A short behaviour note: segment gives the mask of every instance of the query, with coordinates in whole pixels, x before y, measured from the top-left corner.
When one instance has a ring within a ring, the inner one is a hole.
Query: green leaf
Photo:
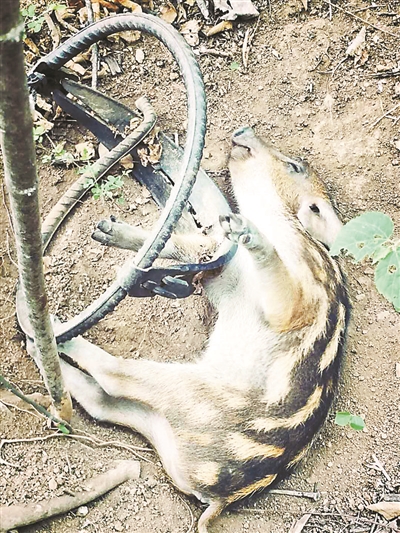
[[[28,6],[27,11],[27,16],[31,18],[33,18],[35,15],[36,10],[36,6],[32,4]]]
[[[381,212],[367,212],[349,221],[344,225],[330,250],[330,254],[334,256],[338,255],[343,250],[354,257],[357,263],[367,257],[375,259],[386,255],[387,248],[384,245],[392,235],[393,231],[393,223],[390,217]]]
[[[351,415],[349,424],[351,428],[357,431],[360,431],[364,429],[365,425],[365,423],[363,419],[359,416],[355,415]]]
[[[64,434],[70,434],[70,432],[66,426],[62,423],[58,423],[57,426],[60,431]]]
[[[240,63],[236,62],[232,62],[230,65],[230,69],[233,71],[235,71],[239,69],[240,67]]]
[[[335,418],[335,424],[339,425],[340,426],[346,426],[350,423],[352,416],[349,412],[337,412]]]
[[[398,311],[400,307],[400,247],[393,249],[382,259],[378,263],[375,270],[375,282],[377,289],[388,301],[392,303]]]

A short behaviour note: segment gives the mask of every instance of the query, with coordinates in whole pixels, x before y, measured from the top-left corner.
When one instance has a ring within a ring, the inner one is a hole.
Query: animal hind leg
[[[81,337],[77,337],[72,340],[58,346],[59,353],[64,354],[78,365],[80,369],[90,374],[105,392],[111,396],[133,400],[144,403],[161,412],[174,406],[182,403],[182,394],[193,395],[194,386],[205,382],[207,375],[195,365],[174,363],[164,363],[146,360],[133,360],[115,357]]]
[[[151,430],[151,418],[152,412],[150,408],[133,401],[113,397],[107,394],[93,378],[61,359],[60,361],[63,379],[67,389],[75,400],[94,418],[104,422],[108,422],[129,427],[139,432],[149,439]]]

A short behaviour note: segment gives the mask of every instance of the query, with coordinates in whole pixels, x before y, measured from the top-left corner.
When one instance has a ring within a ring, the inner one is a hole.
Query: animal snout
[[[232,140],[235,144],[235,140],[239,138],[244,136],[249,137],[254,137],[255,135],[254,131],[251,127],[247,126],[244,126],[240,128],[236,130],[235,130],[232,136]]]

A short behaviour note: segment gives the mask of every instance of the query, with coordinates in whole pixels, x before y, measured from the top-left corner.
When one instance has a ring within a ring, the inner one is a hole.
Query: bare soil
[[[257,3],[261,13],[258,21],[236,23],[233,30],[208,39],[200,33],[200,45],[195,48],[206,84],[208,107],[208,125],[203,167],[224,184],[230,134],[240,125],[250,125],[284,152],[305,157],[319,171],[331,191],[344,222],[367,210],[381,210],[392,217],[399,237],[400,219],[400,124],[398,107],[377,123],[377,119],[400,103],[400,76],[376,77],[378,73],[400,67],[400,3],[395,0],[375,4],[360,0],[351,0],[342,7],[367,21],[365,64],[344,57],[348,45],[364,24],[348,14],[334,9],[331,18],[327,2],[314,0],[306,13],[298,0]],[[314,513],[304,527],[303,532],[369,532],[398,531],[399,521],[388,522],[365,508],[388,494],[400,494],[400,380],[394,368],[400,361],[400,316],[375,290],[371,264],[353,265],[347,260],[348,280],[354,306],[344,369],[336,401],[329,418],[306,460],[280,488],[321,491],[320,501],[263,493],[232,506],[212,527],[213,533],[250,531],[268,533],[285,533],[306,513]],[[133,452],[110,445],[100,447],[63,437],[28,441],[51,433],[43,420],[8,404],[0,402],[0,434],[3,439],[24,439],[24,442],[5,442],[0,450],[0,504],[39,502],[52,496],[82,490],[87,479],[110,468],[114,461],[133,458]],[[148,193],[132,180],[125,177],[124,204],[87,197],[62,226],[46,257],[46,271],[51,311],[64,320],[77,314],[111,283],[128,253],[99,245],[89,237],[97,221],[113,214],[127,221],[149,227],[159,214]],[[201,504],[176,492],[165,475],[155,453],[141,450],[141,479],[128,482],[81,510],[21,529],[20,533],[49,532],[95,532],[182,533],[194,531],[193,520],[201,515]],[[88,339],[117,356],[150,358],[166,361],[189,361],[200,352],[207,338],[210,318],[202,296],[174,302],[156,297],[152,299],[127,299],[87,334]],[[166,132],[184,139],[186,111],[184,87],[168,52],[153,39],[145,36],[137,44],[107,43],[107,48],[122,60],[122,75],[102,77],[100,89],[133,107],[138,96],[147,95],[158,113],[160,127]],[[0,335],[1,373],[25,393],[46,392],[37,369],[26,352],[24,340],[16,325],[14,297],[17,276],[15,247],[4,188],[0,212]],[[76,177],[75,169],[41,163],[42,155],[52,152],[48,138],[37,148],[43,216]],[[104,442],[116,441],[148,449],[145,440],[127,429],[97,423],[76,405],[72,425]],[[64,116],[57,119],[50,138],[55,143],[66,140],[66,149],[73,152],[75,143],[92,138]],[[365,417],[366,427],[361,433],[334,425],[334,415],[340,409]],[[241,56],[246,30],[255,31],[249,49],[248,69],[244,69]],[[52,47],[45,25],[39,37],[43,54]],[[384,466],[387,476],[372,467],[374,454]],[[142,64],[134,58],[137,47],[145,52]],[[189,18],[202,19],[194,7],[189,10]],[[214,50],[215,54],[201,53],[202,47]],[[398,36],[374,29],[371,24]]]

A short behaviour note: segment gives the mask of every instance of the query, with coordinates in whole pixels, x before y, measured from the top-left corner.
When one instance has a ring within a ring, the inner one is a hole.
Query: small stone
[[[328,462],[327,467],[330,468],[333,466],[333,462]]]
[[[86,506],[81,506],[77,509],[76,514],[77,516],[81,517],[85,517],[88,513],[88,507]]]
[[[113,527],[115,531],[120,532],[124,530],[124,527],[121,521],[116,521],[115,523],[114,521]]]
[[[398,166],[400,163],[400,161],[396,159],[392,160],[392,165],[394,166]]]
[[[381,433],[381,435],[380,435],[382,439],[385,439],[383,440],[387,439],[388,435],[385,433]]]
[[[49,481],[49,489],[52,491],[56,490],[58,486],[56,480],[53,478],[52,477]]]
[[[179,74],[176,72],[171,72],[170,76],[170,80],[173,81],[177,80],[179,78]]]

